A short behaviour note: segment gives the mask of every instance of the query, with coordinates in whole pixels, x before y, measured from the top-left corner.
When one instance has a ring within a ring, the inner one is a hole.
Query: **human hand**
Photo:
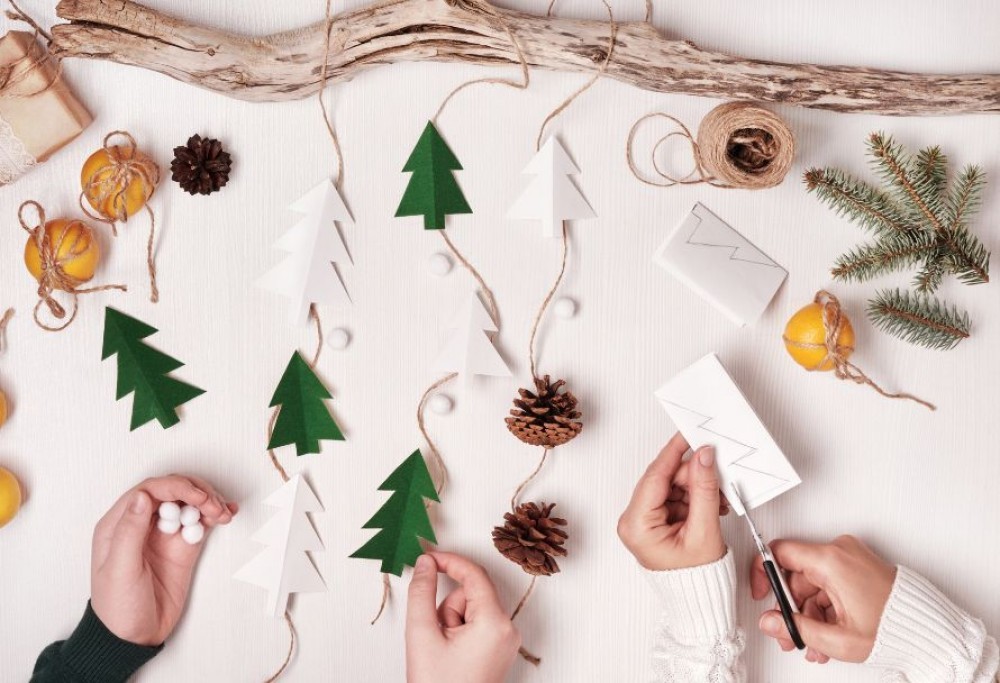
[[[826,663],[830,658],[857,663],[865,661],[872,651],[882,614],[895,581],[896,567],[885,562],[859,540],[850,536],[841,536],[829,544],[814,544],[780,540],[770,545],[777,562],[788,574],[788,585],[801,613],[794,618],[802,639],[808,647],[806,657],[808,661]],[[765,634],[776,639],[784,651],[794,649],[779,611],[771,610],[761,616],[759,627]],[[752,594],[755,599],[762,599],[770,593],[770,586],[759,555],[752,566],[751,575]]]
[[[520,635],[501,605],[492,581],[481,567],[458,555],[433,551],[418,558],[409,587],[406,628],[407,683],[437,683],[444,681],[459,683],[502,683],[518,652],[521,641]],[[439,570],[460,584],[438,606],[436,600]]]
[[[650,465],[636,486],[632,499],[618,522],[618,533],[623,543],[643,567],[652,570],[666,570],[693,567],[715,562],[725,556],[726,546],[722,536],[719,516],[729,513],[728,504],[720,494],[714,447],[707,446],[698,450],[690,460],[682,463],[682,458],[690,446],[679,432],[674,436]]]
[[[208,483],[195,477],[171,476],[147,479],[121,497],[98,523],[95,529],[92,548],[91,603],[94,612],[111,632],[123,640],[140,645],[152,646],[162,644],[175,628],[186,602],[196,563],[202,551],[204,541],[191,546],[177,534],[169,535],[151,531],[160,502],[179,501],[197,507],[201,513],[201,522],[207,529],[229,523],[238,510],[237,503],[227,503]]]

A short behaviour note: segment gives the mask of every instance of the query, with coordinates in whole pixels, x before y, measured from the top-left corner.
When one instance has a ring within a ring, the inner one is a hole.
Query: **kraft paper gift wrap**
[[[59,62],[50,56],[32,32],[12,31],[0,38],[0,185],[9,184],[76,138],[92,121],[91,115],[69,88],[62,76]]]

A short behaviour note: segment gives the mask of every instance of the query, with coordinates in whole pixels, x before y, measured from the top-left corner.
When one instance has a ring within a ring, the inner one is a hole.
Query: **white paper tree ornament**
[[[557,237],[562,235],[562,221],[567,220],[592,218],[597,215],[569,177],[580,172],[562,145],[554,137],[550,137],[524,169],[522,173],[535,176],[509,210],[508,218],[537,220],[541,222],[544,236]]]
[[[469,295],[465,305],[449,326],[454,331],[437,358],[432,368],[434,372],[447,373],[456,372],[468,379],[473,375],[510,376],[511,372],[487,335],[488,332],[496,332],[497,328],[477,294],[474,292]]]
[[[297,474],[264,501],[265,505],[279,508],[279,512],[253,535],[252,540],[268,546],[235,574],[234,578],[263,588],[269,592],[265,612],[275,617],[281,617],[286,611],[290,593],[325,592],[326,585],[307,552],[323,550],[323,544],[306,513],[323,511],[322,506],[303,477]]]
[[[354,222],[335,186],[328,180],[324,180],[288,208],[305,215],[275,243],[274,247],[289,254],[280,263],[262,276],[257,284],[261,288],[281,294],[291,300],[291,320],[294,325],[306,324],[311,303],[338,306],[350,306],[351,300],[341,279],[333,264],[345,264],[351,260],[334,222]]]

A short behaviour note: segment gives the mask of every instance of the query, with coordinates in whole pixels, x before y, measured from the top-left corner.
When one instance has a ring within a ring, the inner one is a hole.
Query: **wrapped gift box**
[[[11,183],[36,164],[43,162],[53,154],[78,136],[92,121],[91,115],[69,88],[62,76],[59,62],[51,57],[31,32],[11,31],[0,39],[0,186]]]

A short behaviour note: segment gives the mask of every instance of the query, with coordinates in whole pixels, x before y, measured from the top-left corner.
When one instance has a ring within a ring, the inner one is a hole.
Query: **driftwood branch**
[[[1000,112],[1000,74],[928,75],[854,67],[788,64],[744,59],[699,48],[691,42],[665,38],[646,22],[620,23],[613,57],[605,75],[647,90],[738,100],[773,102],[846,112],[862,112],[895,115],[929,115]],[[243,36],[196,25],[125,0],[61,0],[56,13],[70,23],[53,26],[52,49],[60,56],[111,60],[157,71],[183,81],[247,101],[277,101],[303,98],[318,91],[325,48],[324,21],[298,30],[257,37]],[[482,0],[395,0],[338,15],[333,20],[327,81],[348,80],[364,70],[393,63],[421,61],[460,62],[494,66],[517,66],[518,58],[504,25],[511,27],[531,67],[592,74],[605,58],[609,33],[608,22],[546,17],[497,8]]]

